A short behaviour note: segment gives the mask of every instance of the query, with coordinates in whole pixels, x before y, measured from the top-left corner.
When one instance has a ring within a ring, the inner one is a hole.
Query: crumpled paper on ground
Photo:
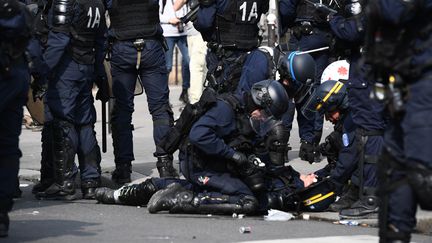
[[[294,219],[294,215],[290,213],[281,211],[279,210],[272,209],[268,210],[268,215],[264,216],[264,220],[269,221],[287,221],[292,219],[293,217]]]

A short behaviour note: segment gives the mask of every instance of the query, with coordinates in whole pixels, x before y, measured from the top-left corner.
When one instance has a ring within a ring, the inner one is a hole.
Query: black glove
[[[108,82],[106,78],[102,76],[98,76],[95,80],[96,85],[97,83],[98,89],[98,90],[96,94],[96,99],[99,100],[104,103],[109,101],[110,96],[109,93],[109,87]]]
[[[331,19],[332,16],[336,14],[334,10],[332,12],[332,9],[324,5],[320,5],[316,7],[316,11],[317,15],[318,16],[320,20],[327,22]]]
[[[316,150],[314,145],[313,144],[303,140],[302,139],[299,154],[300,159],[307,161],[310,163],[313,163],[315,159],[316,153],[317,155],[317,150]]]
[[[15,16],[19,14],[20,12],[21,11],[19,2],[16,0],[0,0],[0,18],[10,18]]]
[[[46,94],[47,86],[47,84],[41,84],[35,80],[31,83],[31,84],[33,99],[33,100],[35,103],[37,99],[42,100],[44,95]]]
[[[266,166],[255,156],[251,156],[248,158],[245,154],[236,151],[230,159],[235,163],[237,172],[240,174],[240,178],[252,191],[256,192],[263,191],[265,188],[264,178],[264,174],[260,167]]]
[[[237,152],[237,151],[232,155],[231,159],[236,165],[237,166],[242,166],[248,163],[248,159],[246,155],[240,152]]]

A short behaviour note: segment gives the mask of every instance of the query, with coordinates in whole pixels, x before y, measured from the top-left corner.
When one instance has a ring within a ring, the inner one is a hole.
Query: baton
[[[106,129],[106,102],[101,102],[102,114],[102,152],[105,153],[107,152]]]
[[[296,54],[298,55],[310,53],[322,51],[330,49],[330,47],[328,46],[324,47],[319,48],[306,51],[303,51]]]

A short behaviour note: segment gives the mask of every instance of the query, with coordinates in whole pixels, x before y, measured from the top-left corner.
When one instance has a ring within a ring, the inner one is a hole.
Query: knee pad
[[[273,165],[280,166],[287,162],[288,144],[290,133],[282,123],[272,129],[268,134],[265,139],[265,144],[270,156],[270,160]]]
[[[153,120],[153,126],[168,126],[172,127],[174,123],[173,112],[169,104],[167,103],[160,108],[160,111],[162,114],[166,112],[168,115],[168,117],[164,118],[157,118]],[[153,114],[155,114],[154,111]]]

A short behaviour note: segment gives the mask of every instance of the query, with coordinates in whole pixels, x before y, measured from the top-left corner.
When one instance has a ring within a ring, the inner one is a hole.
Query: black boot
[[[157,161],[156,165],[159,173],[160,178],[179,178],[179,175],[175,168],[173,166],[173,159],[172,155],[164,155],[160,156],[157,156]]]
[[[179,100],[186,104],[190,103],[189,102],[188,93],[188,89],[183,89],[181,94],[179,98]]]
[[[75,153],[76,153],[72,143],[70,140],[69,135],[74,128],[74,125],[66,121],[55,119],[52,123],[51,132],[53,137],[52,144],[53,172],[54,183],[45,190],[36,194],[36,198],[41,198],[59,200],[72,200],[76,199],[73,172]]]
[[[378,199],[374,194],[375,190],[366,188],[363,190],[365,190],[364,194],[359,200],[352,204],[350,208],[342,210],[339,214],[340,218],[347,219],[354,219],[373,218],[377,218],[378,208]]]
[[[351,184],[348,189],[339,199],[339,200],[333,203],[329,206],[328,211],[336,212],[340,212],[341,210],[350,208],[352,204],[356,202],[359,198],[359,189],[356,185]]]
[[[0,212],[0,237],[7,237],[8,235],[9,224],[9,220],[8,213],[6,212]]]
[[[35,194],[45,191],[49,186],[54,183],[53,172],[52,149],[52,139],[50,123],[45,123],[42,132],[41,143],[42,141],[41,163],[40,161],[41,166],[40,173],[40,181],[34,185],[32,189],[32,193]]]
[[[100,184],[99,180],[87,180],[89,181],[85,181],[81,182],[81,187],[82,195],[83,199],[95,199],[96,194],[95,192],[97,188],[98,188]]]
[[[116,190],[106,187],[100,187],[95,190],[95,199],[99,202],[97,203],[108,204],[116,204],[116,202],[114,196],[114,191]]]
[[[178,200],[178,195],[183,192],[187,192],[187,190],[183,188],[180,184],[176,183],[175,183],[168,185],[167,188],[157,191],[150,199],[147,205],[147,208],[150,213],[156,213],[162,211],[167,211],[174,207]]]
[[[246,196],[239,200],[239,202],[235,204],[229,203],[229,196],[225,195],[217,198],[201,197],[194,196],[193,192],[186,190],[179,183],[174,183],[169,185],[166,189],[160,190],[152,196],[147,206],[150,213],[154,213],[162,211],[168,211],[171,213],[179,213],[220,214],[225,214],[240,213],[251,214],[255,212],[258,204],[256,199],[251,196]],[[205,199],[208,203],[202,203]]]
[[[37,199],[58,200],[62,200],[69,201],[77,199],[74,182],[72,181],[66,181],[62,184],[54,183],[44,191],[40,192],[39,192],[35,195]]]
[[[392,224],[389,224],[387,228],[386,229],[380,228],[379,234],[380,238],[379,243],[409,243],[411,239],[411,234],[408,232],[403,232],[401,231],[396,227]]]
[[[116,168],[112,173],[112,179],[115,183],[120,184],[130,183],[131,181],[131,174],[132,170],[131,167],[131,162],[128,162],[124,163],[120,163],[116,164]]]
[[[151,197],[157,190],[151,179],[147,179],[147,180],[139,184],[126,185],[116,190],[110,189],[105,187],[96,189],[96,198],[100,203],[107,204],[118,204],[134,206],[146,206]]]

